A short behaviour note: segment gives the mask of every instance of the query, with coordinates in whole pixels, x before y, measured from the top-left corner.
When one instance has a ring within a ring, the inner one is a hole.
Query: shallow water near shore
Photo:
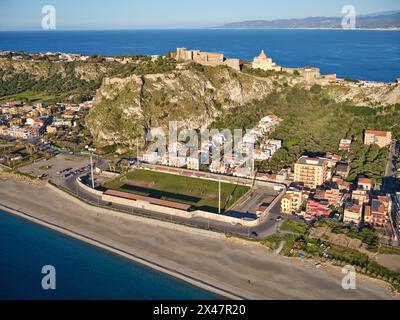
[[[66,236],[60,233],[35,224],[24,219],[0,210],[0,299],[53,299],[58,300],[81,299],[89,300],[94,299],[110,299],[165,300],[174,299],[207,300],[222,299],[222,297],[194,286],[185,282],[96,247]],[[56,290],[44,290],[41,285],[44,275],[40,272],[45,265],[55,266],[56,272]]]

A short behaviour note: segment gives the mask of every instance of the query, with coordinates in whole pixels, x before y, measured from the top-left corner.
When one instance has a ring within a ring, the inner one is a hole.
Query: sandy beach
[[[383,282],[362,276],[357,277],[357,289],[349,291],[342,289],[341,282],[343,276],[339,268],[328,266],[317,269],[313,262],[287,258],[275,255],[259,244],[227,238],[219,234],[147,219],[89,206],[49,185],[33,185],[6,177],[0,175],[0,204],[5,206],[0,209],[10,212],[11,208],[27,214],[26,218],[76,238],[157,269],[201,287],[232,299],[399,299],[391,291],[390,287]]]

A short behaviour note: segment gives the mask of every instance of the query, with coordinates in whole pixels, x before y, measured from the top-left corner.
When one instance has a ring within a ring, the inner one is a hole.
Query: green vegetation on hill
[[[384,148],[380,149],[377,145],[373,145],[369,146],[365,145],[360,142],[356,142],[358,143],[353,143],[351,151],[349,157],[351,169],[348,179],[350,181],[354,181],[360,174],[372,179],[377,183],[381,183],[385,172],[388,160],[389,152],[388,148]]]
[[[134,73],[138,75],[145,74],[155,74],[169,72],[175,69],[176,67],[176,61],[175,59],[159,57],[157,60],[153,61],[150,59],[146,59],[135,68]]]
[[[33,102],[38,102],[35,95],[49,95],[60,100],[73,98],[75,102],[80,102],[87,96],[93,96],[105,77],[125,77],[135,74],[139,75],[143,74],[164,73],[175,69],[176,64],[173,59],[160,57],[155,61],[151,61],[151,57],[143,57],[138,60],[138,64],[131,63],[123,64],[116,62],[105,62],[102,57],[93,56],[89,61],[71,62],[63,62],[37,61],[33,62],[27,61],[15,61],[2,62],[0,65],[0,98],[4,97],[17,95],[22,93],[22,97]],[[34,96],[30,100],[30,95]]]
[[[364,129],[392,130],[395,137],[400,138],[400,131],[396,124],[400,123],[400,105],[373,108],[353,106],[349,103],[338,103],[329,98],[327,91],[316,84],[309,90],[296,87],[283,87],[281,92],[274,92],[264,99],[232,109],[215,120],[211,127],[216,128],[244,129],[253,128],[261,118],[273,112],[284,120],[269,137],[283,140],[283,148],[276,153],[270,161],[258,163],[258,169],[262,171],[278,170],[284,167],[290,167],[303,153],[316,154],[323,152],[338,152],[339,143],[342,138],[354,138],[357,142],[362,143]],[[353,168],[353,173],[364,173],[368,176],[376,178],[380,175],[379,165],[383,163],[385,150],[377,152],[373,146],[365,152],[367,161],[363,161],[363,166],[357,166]]]
[[[242,67],[242,72],[259,77],[268,77],[282,75],[289,75],[288,73],[284,71],[280,71],[268,70],[268,71],[260,69],[254,69],[248,64],[244,64]]]

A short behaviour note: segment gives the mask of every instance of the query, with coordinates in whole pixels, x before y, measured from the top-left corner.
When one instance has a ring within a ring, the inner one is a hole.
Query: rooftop
[[[373,180],[368,178],[359,178],[358,180],[358,184],[364,184],[373,185]]]
[[[300,158],[297,163],[303,165],[304,165],[323,166],[326,162],[326,159],[324,158],[313,158],[304,156]]]
[[[366,134],[378,136],[385,137],[389,137],[389,136],[391,133],[392,132],[384,131],[370,130],[366,130],[365,133]]]

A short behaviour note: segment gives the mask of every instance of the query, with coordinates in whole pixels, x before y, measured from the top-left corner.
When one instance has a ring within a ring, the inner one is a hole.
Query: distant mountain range
[[[229,23],[216,28],[226,28],[237,29],[241,28],[276,29],[296,29],[309,28],[313,29],[332,28],[342,28],[341,24],[343,19],[342,17],[307,17],[309,18],[297,19],[263,20],[255,20]],[[390,11],[366,15],[361,15],[357,16],[356,24],[356,28],[361,29],[387,29],[400,28],[400,10],[398,11]]]

